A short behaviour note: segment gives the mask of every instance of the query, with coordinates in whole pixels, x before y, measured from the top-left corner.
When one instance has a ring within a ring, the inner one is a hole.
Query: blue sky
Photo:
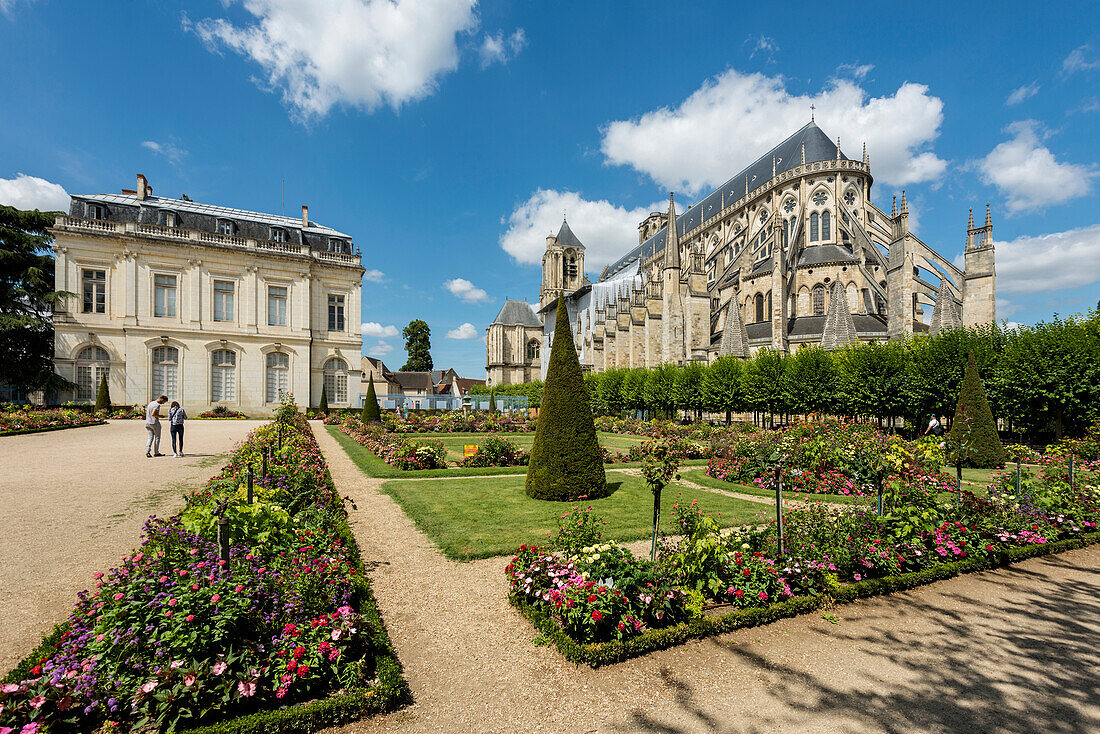
[[[471,0],[265,0],[194,2],[65,3],[58,0],[0,0],[0,131],[0,203],[48,208],[69,193],[98,193],[133,187],[135,172],[147,175],[158,194],[279,213],[284,180],[287,213],[308,202],[312,219],[352,234],[364,254],[364,350],[398,369],[405,360],[399,330],[414,317],[429,321],[436,365],[484,377],[484,330],[507,297],[537,299],[543,239],[567,209],[572,230],[586,243],[591,277],[636,241],[636,222],[673,190],[683,204],[696,200],[807,121],[813,103],[819,125],[854,158],[867,140],[878,205],[889,208],[890,196],[906,188],[918,236],[950,258],[962,251],[968,207],[993,206],[998,263],[999,318],[1025,323],[1094,306],[1100,294],[1100,7],[1093,3],[925,3],[901,13],[895,3],[865,12],[853,5],[704,3],[478,2]]]

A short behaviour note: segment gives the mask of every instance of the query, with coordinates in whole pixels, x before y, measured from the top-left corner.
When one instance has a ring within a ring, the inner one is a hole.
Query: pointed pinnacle
[[[897,210],[897,198],[895,193],[892,200],[892,211],[891,216],[896,217],[898,213]]]
[[[968,229],[973,229],[974,227],[973,212],[972,207],[969,210]]]
[[[991,212],[990,205],[987,201],[987,206],[985,226],[990,227],[992,226],[991,217]]]

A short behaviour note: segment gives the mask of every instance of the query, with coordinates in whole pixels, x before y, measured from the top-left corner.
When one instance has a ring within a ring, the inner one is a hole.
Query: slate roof
[[[403,390],[408,389],[419,389],[426,390],[428,394],[433,394],[435,386],[433,381],[431,372],[425,371],[399,371],[388,373],[386,376],[391,380],[399,385]]]
[[[521,325],[541,328],[542,324],[530,305],[525,301],[507,300],[492,323],[498,323],[506,325]]]
[[[82,218],[86,216],[85,204],[90,202],[102,204],[106,209],[106,222],[130,222],[159,225],[159,212],[166,211],[175,213],[175,227],[213,233],[217,231],[218,219],[227,219],[233,222],[236,236],[269,241],[272,226],[286,229],[288,243],[309,245],[313,250],[327,250],[329,238],[347,240],[349,249],[351,236],[326,226],[310,221],[308,227],[303,228],[301,218],[281,216],[158,196],[147,196],[143,201],[135,194],[93,194],[89,195],[71,195],[70,216]]]
[[[741,197],[746,194],[746,178],[749,191],[772,179],[772,166],[774,157],[776,175],[801,165],[802,146],[805,142],[805,159],[807,163],[837,159],[837,147],[814,122],[810,122],[766,153],[707,196],[698,204],[693,206],[677,217],[676,230],[679,237],[683,237]],[[610,277],[639,258],[647,258],[664,248],[667,227],[662,229],[611,265],[602,280]],[[848,160],[842,151],[839,157]]]
[[[798,265],[817,265],[829,263],[840,263],[857,262],[858,258],[848,249],[838,245],[825,244],[805,247],[799,258]]]
[[[560,247],[570,247],[578,249],[584,249],[584,245],[580,241],[574,234],[569,227],[567,222],[563,218],[563,223],[557,235],[557,241]]]

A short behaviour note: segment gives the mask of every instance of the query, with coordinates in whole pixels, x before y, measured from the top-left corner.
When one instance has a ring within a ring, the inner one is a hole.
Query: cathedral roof
[[[805,163],[837,159],[838,147],[815,123],[811,121],[712,192],[699,203],[691,207],[676,219],[676,232],[679,238],[683,238],[703,223],[746,194],[746,189],[755,189],[773,177],[773,164],[775,176],[802,164],[802,148],[805,143]],[[666,226],[610,266],[605,277],[610,277],[636,260],[646,258],[665,248]],[[848,159],[841,151],[840,159]]]
[[[829,263],[845,263],[858,261],[857,257],[849,250],[841,246],[830,244],[814,245],[804,248],[798,260],[798,265],[819,265]]]
[[[507,300],[492,323],[498,323],[506,325],[521,325],[541,328],[542,324],[530,305],[526,301]]]
[[[563,218],[563,222],[556,237],[558,245],[562,247],[570,247],[580,249],[584,249],[584,245],[580,241],[574,234],[569,227],[567,222]]]

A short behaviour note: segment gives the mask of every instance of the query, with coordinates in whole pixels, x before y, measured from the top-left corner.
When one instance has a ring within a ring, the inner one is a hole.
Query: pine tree
[[[381,416],[373,380],[368,382],[368,387],[363,407],[361,413],[361,420],[364,422],[372,422],[381,420]]]
[[[97,392],[95,407],[96,412],[103,410],[110,410],[111,403],[107,381],[107,374],[103,373]]]
[[[562,297],[558,303],[554,336],[526,481],[526,493],[533,498],[558,501],[572,501],[581,497],[596,498],[606,495],[606,480],[600,448],[569,323],[565,301]]]
[[[960,465],[988,468],[999,467],[1004,464],[1005,454],[978,370],[974,353],[970,350],[960,391],[959,398],[950,434],[952,444],[960,447],[955,461]]]
[[[322,384],[322,390],[319,403],[319,410],[327,415],[329,411],[328,401],[327,394],[326,386]]]

